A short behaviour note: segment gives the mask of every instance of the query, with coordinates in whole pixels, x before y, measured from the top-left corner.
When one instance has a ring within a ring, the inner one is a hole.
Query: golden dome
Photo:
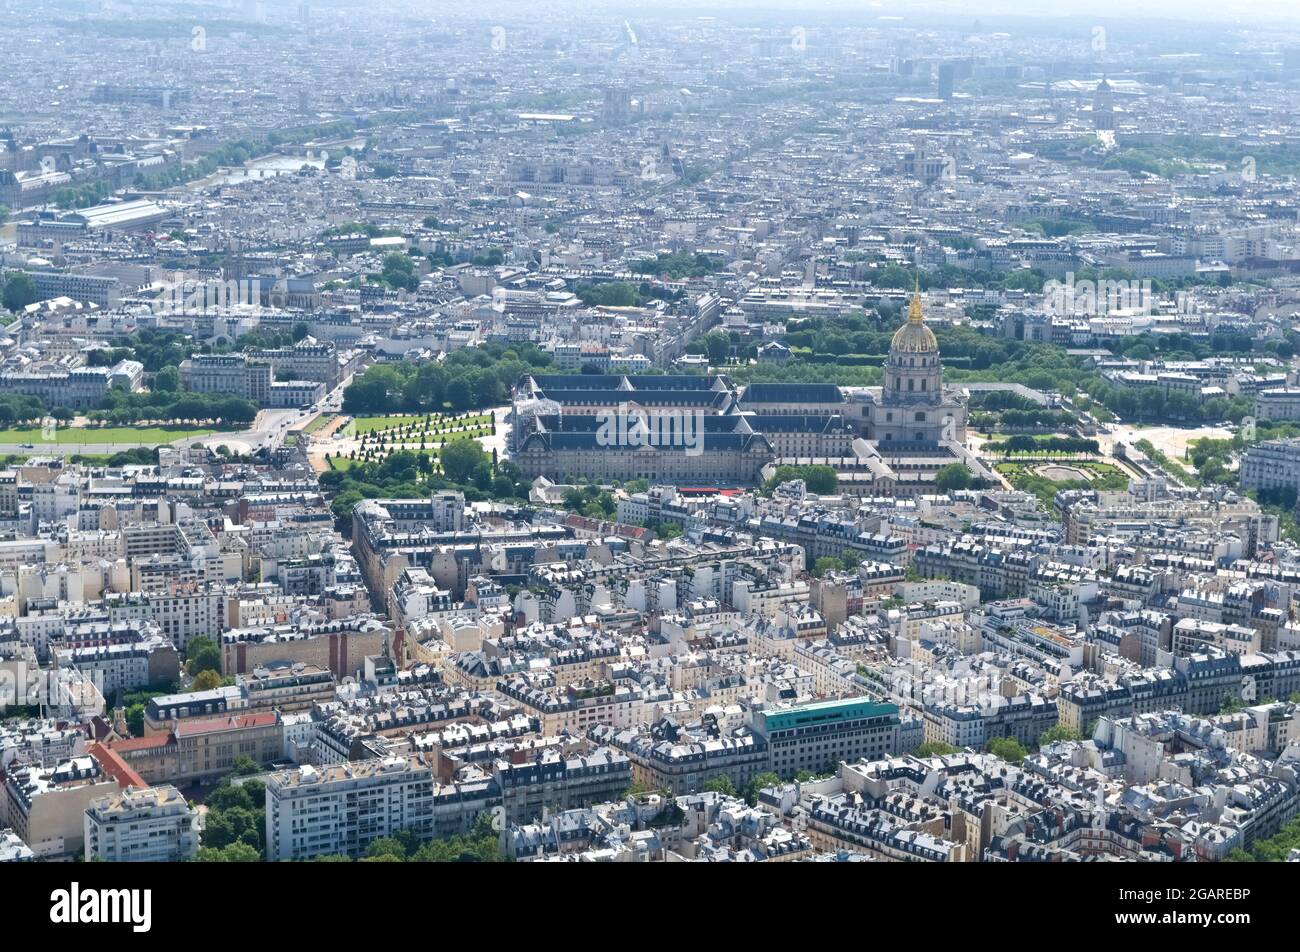
[[[938,345],[934,333],[924,324],[920,294],[918,290],[913,296],[909,308],[907,322],[896,331],[891,342],[891,352],[926,354],[938,353]]]

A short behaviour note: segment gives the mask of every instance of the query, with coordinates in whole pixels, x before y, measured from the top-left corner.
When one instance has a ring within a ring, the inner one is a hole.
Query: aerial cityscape
[[[1025,2],[695,4],[233,0],[0,1],[0,863],[110,862],[879,863],[1300,863],[1300,15],[1285,4],[1179,19],[1176,5],[1039,10]],[[53,921],[89,922],[74,881]]]

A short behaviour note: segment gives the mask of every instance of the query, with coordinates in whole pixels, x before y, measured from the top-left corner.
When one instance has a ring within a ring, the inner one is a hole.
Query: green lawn
[[[352,426],[357,437],[376,431],[399,427],[415,423],[423,423],[424,415],[402,414],[384,416],[364,416],[354,417]],[[478,426],[491,427],[491,414],[475,414],[463,417],[434,415],[429,425],[429,430],[448,425],[469,427]]]
[[[178,439],[227,431],[233,432],[235,428],[197,428],[181,426],[153,426],[77,427],[59,426],[55,431],[53,441],[43,439],[41,427],[0,430],[0,445],[29,443],[39,450],[42,445],[61,444],[136,444],[149,446],[171,442]]]
[[[1021,461],[1008,461],[995,463],[993,469],[1009,477],[1031,475],[1038,476],[1033,471],[1041,467],[1053,465],[1087,471],[1101,479],[1118,476],[1127,479],[1129,474],[1113,464],[1092,460],[1078,461],[1035,460],[1031,462]]]
[[[477,439],[490,435],[490,429],[484,427],[471,429],[466,431],[447,433],[438,433],[431,431],[413,434],[384,434],[380,437],[389,447],[417,448],[422,441],[428,446],[436,446],[445,443],[463,439]]]
[[[322,428],[335,418],[335,414],[329,414],[323,413],[317,415],[305,428],[306,433],[311,434]]]
[[[407,422],[417,418],[412,415],[393,415],[391,416],[372,416],[354,417],[352,425],[355,429],[355,433],[358,437],[366,433]]]

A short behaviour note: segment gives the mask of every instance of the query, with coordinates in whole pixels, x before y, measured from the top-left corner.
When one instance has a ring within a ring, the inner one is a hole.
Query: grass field
[[[367,433],[393,426],[411,422],[418,418],[413,415],[394,415],[392,416],[372,416],[354,417],[353,422],[350,426],[354,429],[355,435],[359,437]]]
[[[335,414],[329,414],[323,413],[317,415],[305,428],[306,433],[311,434],[322,428],[335,418]]]
[[[366,416],[356,417],[350,425],[357,438],[373,432],[400,428],[415,423],[417,431],[431,432],[442,426],[482,427],[491,429],[491,414],[474,414],[462,417],[434,415],[427,427],[423,427],[424,415],[397,414],[388,416]],[[418,443],[418,433],[415,438]]]
[[[1085,461],[1069,461],[1035,460],[1031,462],[1016,461],[995,463],[994,469],[1008,477],[1024,475],[1037,475],[1034,471],[1045,467],[1049,468],[1053,466],[1087,471],[1096,478],[1112,476],[1121,476],[1127,478],[1128,474],[1118,467],[1109,463],[1089,460]]]
[[[41,427],[0,430],[0,445],[31,443],[36,449],[54,444],[135,444],[151,446],[170,442],[179,439],[222,432],[228,428],[197,428],[181,426],[159,426],[137,427],[126,426],[106,427],[71,427],[59,426],[54,433],[54,441],[43,439]]]
[[[490,429],[486,427],[481,427],[459,432],[443,433],[429,432],[411,435],[405,434],[385,434],[375,439],[380,439],[390,448],[403,448],[410,449],[419,448],[422,442],[426,448],[439,446],[445,443],[466,439],[477,439],[490,435]]]

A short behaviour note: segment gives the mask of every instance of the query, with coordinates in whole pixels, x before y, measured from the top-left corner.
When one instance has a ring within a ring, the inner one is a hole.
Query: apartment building
[[[1240,483],[1244,489],[1271,490],[1300,490],[1300,440],[1292,439],[1266,441],[1249,446],[1243,457],[1240,470]]]
[[[84,857],[87,861],[98,860],[113,862],[181,862],[195,859],[199,845],[199,814],[174,786],[164,786],[130,789],[93,801],[84,813]]]
[[[520,763],[498,760],[494,769],[494,778],[501,793],[506,822],[527,822],[539,816],[616,799],[632,784],[632,767],[630,759],[622,752],[606,748],[600,748],[585,754],[566,757],[555,751],[545,751],[531,760]]]
[[[153,622],[183,651],[192,638],[200,636],[215,638],[227,629],[226,617],[227,603],[232,597],[228,591],[219,587],[210,588],[171,586],[163,589],[149,592],[108,593],[104,599],[111,620],[147,620]],[[133,544],[148,545],[145,539],[133,536]]]
[[[262,406],[270,402],[273,371],[271,363],[249,360],[243,355],[223,354],[225,355],[195,355],[181,362],[179,366],[183,386],[189,390],[200,393],[224,394],[243,398]]]
[[[122,295],[119,278],[54,271],[28,271],[39,301],[62,297],[95,305],[104,309],[115,306]]]
[[[900,733],[899,707],[895,704],[875,702],[858,697],[754,711],[751,722],[754,730],[767,744],[770,754],[770,769],[783,777],[803,771],[818,772],[845,760],[878,759],[899,753]]]
[[[180,658],[172,642],[160,635],[155,635],[123,643],[103,644],[58,650],[54,654],[59,667],[72,668],[98,679],[101,692],[110,699],[121,692],[139,689],[154,684],[170,684],[179,681]]]
[[[124,360],[113,367],[77,367],[72,369],[56,366],[45,369],[14,369],[0,375],[0,392],[37,397],[50,407],[65,407],[73,409],[98,409],[112,387],[136,392],[141,387],[143,366],[137,361]]]
[[[405,830],[424,840],[433,836],[434,780],[429,766],[420,758],[388,758],[337,764],[318,768],[308,765],[269,776],[266,788],[266,856],[269,861],[299,860],[321,855],[360,856],[372,841]]]
[[[118,792],[118,783],[104,771],[94,757],[88,755],[67,760],[53,767],[29,765],[10,768],[4,783],[5,821],[39,858],[56,859],[82,855],[84,843],[83,814],[92,802]]]

